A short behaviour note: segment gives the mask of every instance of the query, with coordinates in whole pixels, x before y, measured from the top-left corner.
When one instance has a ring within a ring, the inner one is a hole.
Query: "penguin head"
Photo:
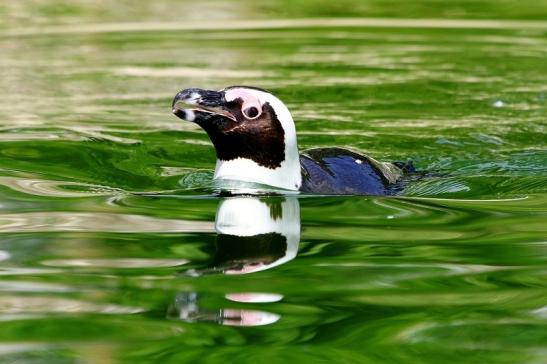
[[[215,179],[236,180],[258,183],[290,190],[299,189],[301,182],[299,160],[294,122],[288,109],[283,102],[266,90],[244,86],[233,86],[217,91],[205,90],[197,88],[190,88],[180,91],[175,97],[172,104],[174,114],[181,119],[196,123],[208,134],[215,148],[217,157],[217,167],[215,171]]]

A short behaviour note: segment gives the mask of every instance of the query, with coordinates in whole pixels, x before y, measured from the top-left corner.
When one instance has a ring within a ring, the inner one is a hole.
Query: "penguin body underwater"
[[[231,190],[236,190],[238,185],[258,184],[289,191],[320,194],[349,195],[395,195],[401,192],[402,186],[401,182],[404,175],[415,170],[410,163],[389,163],[379,162],[368,156],[342,148],[318,148],[307,150],[299,155],[295,125],[291,114],[283,102],[266,90],[244,86],[231,86],[219,91],[215,91],[192,88],[182,90],[175,97],[172,105],[174,114],[184,120],[194,122],[206,131],[216,150],[217,160],[214,175],[215,182],[229,186]]]

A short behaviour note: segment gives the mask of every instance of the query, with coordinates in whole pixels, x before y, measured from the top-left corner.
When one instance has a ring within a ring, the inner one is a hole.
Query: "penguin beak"
[[[181,119],[193,122],[199,124],[210,119],[212,115],[218,115],[232,120],[237,121],[235,117],[226,106],[226,101],[224,92],[220,91],[213,91],[196,88],[191,88],[180,91],[175,97],[172,104],[172,110],[175,115]]]

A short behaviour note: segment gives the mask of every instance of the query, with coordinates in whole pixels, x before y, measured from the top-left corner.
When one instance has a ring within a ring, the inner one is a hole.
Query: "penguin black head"
[[[206,131],[216,149],[217,163],[214,180],[223,180],[253,182],[296,191],[301,185],[300,167],[294,122],[288,109],[279,99],[267,91],[257,88],[242,86],[232,86],[219,91],[215,91],[192,88],[182,90],[175,97],[172,104],[174,114],[181,119],[194,122]]]

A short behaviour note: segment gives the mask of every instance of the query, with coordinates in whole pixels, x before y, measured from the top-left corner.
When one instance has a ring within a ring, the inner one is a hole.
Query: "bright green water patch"
[[[0,361],[63,363],[88,362],[241,362],[454,363],[539,363],[545,361],[547,303],[546,284],[547,153],[545,148],[547,27],[525,21],[542,17],[524,12],[542,5],[536,2],[512,16],[507,2],[500,2],[498,19],[517,19],[530,27],[501,22],[497,28],[461,20],[458,27],[384,25],[371,27],[350,25],[308,26],[292,21],[284,29],[273,25],[249,29],[224,17],[226,29],[190,31],[186,23],[173,30],[161,30],[155,9],[135,9],[136,22],[146,20],[146,31],[130,30],[111,13],[91,12],[86,2],[74,2],[70,9],[35,7],[34,11],[47,17],[41,24],[33,14],[33,26],[69,26],[104,21],[115,26],[100,32],[77,28],[44,28],[45,35],[12,22],[0,37]],[[211,194],[210,180],[215,158],[207,136],[199,129],[170,115],[173,94],[185,87],[221,88],[235,83],[268,88],[288,104],[296,121],[301,149],[333,145],[355,148],[382,160],[412,160],[428,176],[409,185],[401,198],[339,197],[275,197],[226,201]],[[356,6],[350,16],[359,16],[442,16],[440,7],[431,6],[431,14],[407,8],[384,10],[383,2],[369,2],[371,14]],[[463,17],[488,19],[489,8],[458,1]],[[30,14],[7,1],[0,14]],[[319,7],[293,16],[325,16]],[[275,7],[260,16],[282,16]]]

